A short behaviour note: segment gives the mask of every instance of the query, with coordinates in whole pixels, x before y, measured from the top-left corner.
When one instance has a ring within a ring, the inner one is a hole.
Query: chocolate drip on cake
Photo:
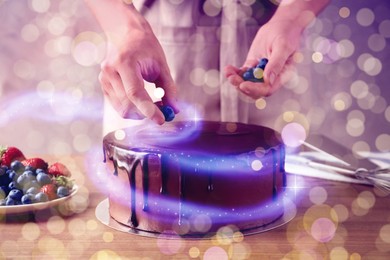
[[[137,167],[140,162],[140,159],[135,159],[131,167],[129,178],[130,187],[131,195],[131,214],[130,221],[133,226],[136,227],[138,226],[138,221],[136,215],[136,180],[135,176],[136,170]]]
[[[277,179],[276,181],[277,174],[278,160],[276,155],[276,151],[273,149],[271,149],[272,154],[273,174],[273,180],[272,193],[272,197],[274,201],[277,200]]]
[[[149,154],[146,154],[143,159],[142,162],[142,168],[143,182],[142,180],[143,186],[143,198],[144,202],[143,203],[143,209],[144,211],[148,211],[149,207],[148,206],[148,200],[149,182]]]
[[[167,194],[168,175],[168,168],[169,156],[165,154],[162,154],[161,157],[161,186],[160,193],[163,194]]]

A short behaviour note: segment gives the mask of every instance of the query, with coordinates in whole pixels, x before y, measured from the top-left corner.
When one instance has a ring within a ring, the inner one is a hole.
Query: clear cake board
[[[123,232],[140,236],[160,238],[162,236],[167,239],[179,239],[183,238],[190,239],[210,239],[216,234],[216,232],[198,235],[180,235],[182,236],[174,235],[164,234],[149,232],[131,228],[116,221],[110,217],[109,212],[109,202],[108,198],[99,203],[95,210],[95,214],[98,220],[105,225],[113,229]],[[245,236],[252,235],[272,230],[281,226],[282,226],[290,221],[295,217],[296,213],[296,208],[295,203],[285,197],[283,200],[285,212],[282,216],[271,223],[263,226],[239,231]]]

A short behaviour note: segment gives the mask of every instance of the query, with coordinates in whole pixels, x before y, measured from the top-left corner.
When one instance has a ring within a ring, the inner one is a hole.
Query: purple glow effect
[[[80,119],[97,121],[102,122],[102,102],[93,99],[87,100],[76,97],[68,92],[60,92],[54,93],[47,97],[43,97],[35,92],[27,92],[22,95],[3,100],[3,101],[0,105],[0,126],[6,126],[10,121],[21,120],[27,118],[44,121],[64,124],[73,120]]]

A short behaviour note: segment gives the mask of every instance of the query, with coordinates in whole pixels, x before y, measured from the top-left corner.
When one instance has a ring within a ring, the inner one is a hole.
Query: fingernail
[[[270,77],[270,84],[273,85],[275,81],[276,77],[275,73],[273,72],[271,72]]]

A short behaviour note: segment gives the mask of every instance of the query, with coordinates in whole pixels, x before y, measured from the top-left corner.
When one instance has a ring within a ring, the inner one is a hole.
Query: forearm
[[[138,12],[131,2],[132,1],[127,1],[128,3],[125,3],[126,1],[120,0],[84,0],[96,18],[102,29],[110,40],[113,40],[126,34],[132,31],[145,31],[149,30],[149,25],[142,15]]]
[[[294,24],[302,30],[324,9],[331,0],[283,0],[280,4],[277,10],[274,15],[269,22],[282,21],[288,21]]]

